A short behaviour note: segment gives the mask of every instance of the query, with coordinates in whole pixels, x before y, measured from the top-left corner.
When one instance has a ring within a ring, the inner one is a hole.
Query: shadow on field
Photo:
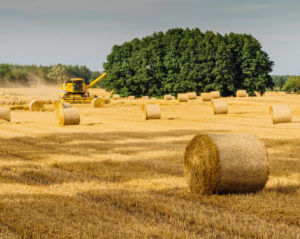
[[[293,198],[285,197],[280,200],[274,200],[274,193],[262,194],[221,196],[217,195],[200,197],[186,193],[176,195],[174,191],[170,195],[169,191],[147,192],[140,192],[128,190],[108,189],[101,190],[91,190],[69,196],[45,194],[20,194],[0,196],[0,223],[8,228],[10,232],[23,238],[150,238],[146,236],[151,234],[153,238],[192,238],[195,234],[204,238],[211,238],[217,232],[229,238],[236,237],[246,237],[253,234],[258,239],[262,232],[268,237],[272,237],[275,229],[277,233],[283,233],[277,238],[283,238],[286,232],[281,230],[288,226],[293,238],[299,232],[297,228],[299,216],[296,211],[293,202]],[[229,221],[231,230],[226,230]],[[207,227],[211,227],[215,230],[206,230]]]
[[[187,136],[193,137],[199,131],[183,130],[175,130],[164,132],[122,132],[100,133],[55,134],[39,137],[18,137],[7,139],[0,139],[0,161],[6,165],[0,168],[0,182],[11,183],[19,183],[31,185],[45,185],[58,184],[66,182],[85,182],[94,180],[104,182],[122,182],[131,180],[152,178],[155,176],[159,177],[174,176],[183,176],[183,171],[182,162],[183,158],[183,154],[187,140],[182,140],[182,137]],[[43,164],[43,161],[51,158],[52,164]],[[165,140],[160,142],[156,139]],[[15,164],[11,163],[16,160]]]

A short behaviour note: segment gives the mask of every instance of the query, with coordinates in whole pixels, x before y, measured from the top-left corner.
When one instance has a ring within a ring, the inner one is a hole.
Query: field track
[[[58,127],[50,104],[44,112],[12,111],[12,123],[0,122],[0,239],[5,238],[249,238],[300,238],[300,96],[288,95],[286,96],[235,98],[226,98],[229,105],[229,113],[225,115],[213,115],[210,102],[202,102],[198,99],[187,103],[180,103],[175,100],[168,101],[158,100],[116,100],[100,109],[91,108],[90,105],[74,105],[80,110],[81,122],[79,126]],[[188,193],[183,171],[183,155],[186,144],[198,132],[215,133],[253,133],[265,142],[269,156],[270,177],[265,189],[257,194],[199,196]],[[289,104],[292,111],[292,122],[273,125],[268,110],[269,104],[284,104]],[[142,118],[141,105],[146,102],[161,103],[161,120],[144,121]],[[41,97],[56,97],[57,91],[53,90],[23,89],[8,89],[7,92],[25,98],[34,95]]]

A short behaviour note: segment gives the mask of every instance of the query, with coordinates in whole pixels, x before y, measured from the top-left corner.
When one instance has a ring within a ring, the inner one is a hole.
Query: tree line
[[[88,84],[90,79],[94,79],[98,77],[101,73],[98,71],[91,71],[88,67],[84,66],[72,65],[64,65],[60,64],[48,66],[26,65],[2,64],[0,64],[0,86],[13,85],[20,85],[27,86],[38,83],[55,84],[61,83],[65,80],[72,78],[84,78]]]
[[[104,80],[100,83],[103,87],[125,96],[132,95],[139,96],[143,95],[156,96],[161,96],[165,94],[176,94],[180,92],[196,91],[197,93],[218,90],[225,96],[234,95],[237,89],[246,89],[251,95],[256,91],[263,92],[274,87],[274,83],[270,75],[273,65],[273,63],[266,52],[262,50],[261,44],[252,35],[246,34],[237,34],[233,33],[222,35],[211,31],[201,32],[198,28],[190,30],[186,29],[177,28],[171,29],[166,32],[158,32],[140,39],[136,38],[131,41],[119,45],[115,45],[112,50],[103,66],[108,75]]]

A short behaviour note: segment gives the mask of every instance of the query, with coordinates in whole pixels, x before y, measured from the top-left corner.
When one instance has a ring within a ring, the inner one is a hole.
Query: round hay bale
[[[286,92],[281,92],[283,91],[277,93],[279,94],[277,95],[281,96],[285,96],[286,94]]]
[[[237,90],[236,93],[236,97],[247,97],[247,93],[246,90]]]
[[[188,95],[188,99],[191,100],[197,99],[197,93],[195,92],[189,92]]]
[[[100,98],[96,98],[92,100],[91,104],[93,108],[100,108],[104,106],[105,104],[105,100]]]
[[[261,97],[261,93],[257,91],[254,91],[255,96],[257,97]]]
[[[177,98],[179,102],[188,102],[188,98],[189,100],[188,95],[189,94],[181,93],[177,95]]]
[[[2,120],[9,121],[11,120],[11,116],[10,109],[8,108],[0,108],[0,119]]]
[[[273,96],[277,96],[278,94],[278,92],[267,91],[262,95],[266,97]]]
[[[216,134],[211,135],[207,134],[199,134],[192,139],[188,144],[185,151],[184,162],[184,170],[188,185],[191,192],[203,194],[222,193],[239,193],[256,192],[262,190],[267,182],[269,171],[267,161],[267,153],[263,144],[258,138],[253,135],[243,134],[224,134],[220,135]]]
[[[142,105],[143,118],[144,120],[155,119],[160,119],[161,117],[161,113],[160,106],[157,104],[144,104],[146,105]]]
[[[285,123],[290,122],[292,121],[292,117],[290,107],[287,105],[271,105],[270,108],[271,119],[273,123],[273,124],[280,123]]]
[[[43,106],[44,106],[43,102],[39,100],[31,100],[29,103],[29,107],[30,111],[41,111],[43,110]]]
[[[212,91],[210,92],[211,98],[212,99],[220,98],[220,92],[218,91]]]
[[[211,104],[213,109],[214,114],[227,114],[228,112],[228,105],[226,101],[224,100],[219,99],[215,100],[212,100]]]
[[[204,101],[211,101],[211,97],[212,97],[210,93],[201,93],[201,100]]]
[[[120,95],[119,94],[115,94],[111,97],[115,100],[116,100],[120,99]]]
[[[60,108],[57,113],[56,115],[58,123],[60,126],[71,125],[79,125],[80,121],[80,116],[78,110],[75,108]]]
[[[135,96],[128,96],[128,100],[135,100]]]
[[[156,97],[152,97],[149,99],[153,100],[156,100]]]
[[[172,100],[175,100],[175,96],[172,96]]]
[[[144,100],[149,100],[149,96],[142,96],[141,99]]]
[[[164,95],[164,100],[172,100],[173,96],[172,98],[172,95]]]

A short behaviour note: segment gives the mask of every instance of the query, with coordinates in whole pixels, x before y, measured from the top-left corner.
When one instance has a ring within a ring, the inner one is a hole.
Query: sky
[[[66,64],[85,65],[94,70],[103,70],[102,66],[113,45],[129,41],[136,37],[140,38],[158,31],[165,31],[171,28],[179,27],[192,29],[197,27],[202,31],[210,30],[223,34],[231,32],[251,34],[261,42],[263,48],[275,63],[272,74],[300,74],[300,1],[294,0],[186,0],[67,0],[0,0],[0,63],[51,65],[59,63]]]

